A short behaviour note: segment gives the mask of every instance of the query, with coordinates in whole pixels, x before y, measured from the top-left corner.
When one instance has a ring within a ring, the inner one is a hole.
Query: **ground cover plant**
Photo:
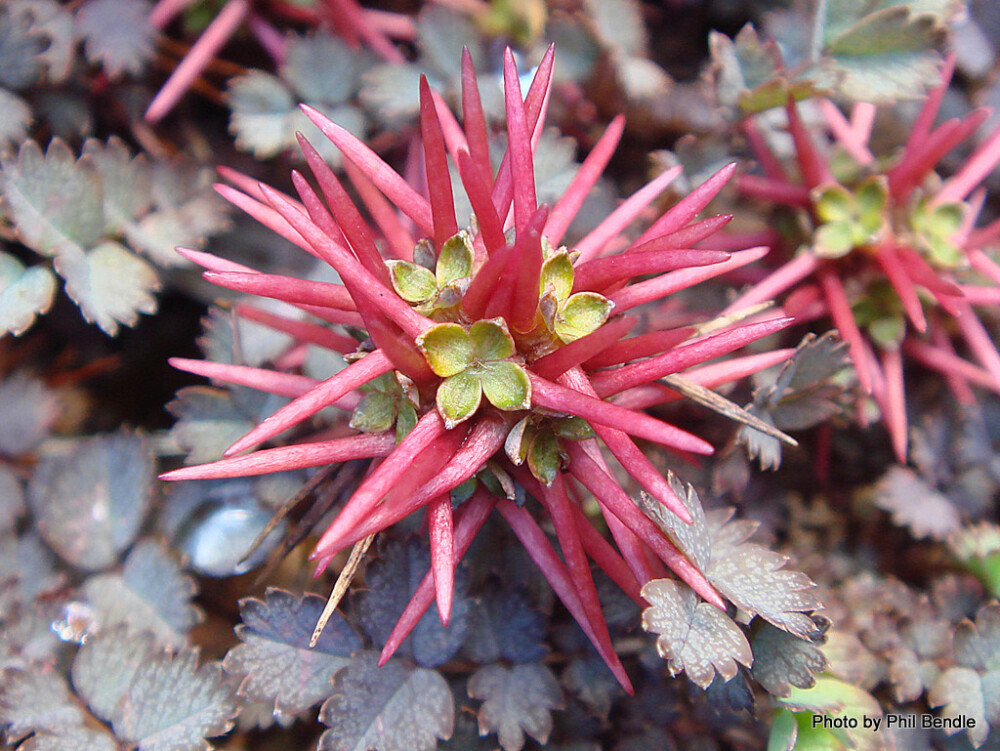
[[[989,2],[857,0],[643,3],[638,0],[365,2],[13,0],[0,6],[0,723],[4,747],[24,749],[659,749],[679,747],[770,749],[986,748],[996,744],[1000,536],[1000,357],[995,346],[1000,298],[996,39],[1000,20]]]

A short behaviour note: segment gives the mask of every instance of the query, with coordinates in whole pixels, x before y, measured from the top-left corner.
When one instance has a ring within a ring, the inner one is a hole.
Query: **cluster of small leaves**
[[[144,0],[86,0],[72,10],[54,0],[12,0],[0,6],[0,151],[25,139],[32,121],[39,115],[45,116],[57,132],[86,133],[90,117],[84,102],[71,91],[44,90],[46,86],[64,84],[84,62],[99,66],[111,80],[141,73],[153,55],[155,32],[146,19],[152,6]]]
[[[230,129],[236,139],[237,148],[252,153],[257,159],[267,159],[287,152],[298,154],[296,133],[301,132],[316,146],[328,161],[339,164],[340,154],[320,133],[314,124],[300,111],[299,104],[308,104],[360,137],[367,129],[366,114],[352,101],[356,96],[361,75],[373,62],[368,55],[352,49],[341,39],[323,32],[308,36],[290,35],[286,41],[286,56],[277,76],[262,70],[254,69],[229,81],[227,99],[231,110]]]
[[[657,647],[674,675],[684,670],[692,681],[706,689],[718,674],[727,682],[738,673],[737,663],[760,670],[780,670],[776,663],[786,651],[794,651],[795,640],[808,641],[823,631],[808,613],[820,607],[812,581],[802,573],[783,568],[788,558],[747,540],[757,528],[753,522],[731,520],[734,509],[705,510],[692,486],[685,487],[674,475],[668,475],[671,485],[691,514],[694,523],[686,524],[645,494],[640,505],[722,595],[751,617],[758,616],[791,636],[787,650],[780,648],[781,641],[771,638],[765,651],[772,662],[763,668],[756,667],[755,656],[745,633],[735,621],[711,604],[702,602],[684,585],[664,579],[650,581],[643,587],[643,597],[652,605],[643,614],[643,628],[658,634]]]
[[[790,97],[797,100],[831,92],[847,100],[877,103],[918,97],[937,80],[942,48],[947,35],[947,24],[961,7],[955,0],[910,1],[831,0],[820,4],[797,2],[789,10],[775,11],[767,16],[764,35],[748,24],[734,39],[713,31],[710,41],[712,57],[711,72],[718,102],[747,116],[786,104]]]
[[[826,423],[842,413],[845,406],[847,384],[837,379],[847,367],[846,347],[832,331],[817,338],[811,334],[804,338],[793,357],[780,367],[763,371],[755,375],[753,402],[747,406],[748,411],[783,431],[798,431]],[[750,459],[758,459],[762,468],[776,469],[781,465],[782,445],[778,439],[745,425],[740,430],[738,440],[745,444]]]
[[[54,301],[57,274],[63,278],[67,294],[78,304],[84,317],[110,335],[116,335],[120,325],[135,326],[140,313],[153,313],[157,306],[153,293],[161,286],[156,271],[139,253],[164,266],[178,265],[184,261],[173,251],[177,245],[198,245],[228,223],[222,204],[210,189],[207,172],[191,164],[147,160],[143,155],[132,156],[124,143],[114,137],[105,144],[95,140],[87,140],[78,159],[61,139],[54,139],[44,153],[35,141],[23,142],[16,156],[5,156],[0,163],[0,195],[4,217],[22,243],[50,262],[27,267],[11,254],[0,250],[0,334],[23,333]]]

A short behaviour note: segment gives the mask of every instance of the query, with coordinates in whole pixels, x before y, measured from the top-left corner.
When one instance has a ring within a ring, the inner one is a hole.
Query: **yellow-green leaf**
[[[478,375],[468,371],[464,371],[446,379],[439,385],[436,396],[436,402],[439,413],[445,420],[446,427],[451,428],[472,416],[479,407],[483,392]]]
[[[385,262],[389,268],[393,286],[398,295],[409,303],[421,303],[431,298],[437,291],[434,275],[426,269],[413,263],[405,261],[394,260]]]
[[[574,279],[574,273],[572,263],[567,252],[562,250],[556,252],[544,262],[540,276],[540,293],[545,293],[547,289],[551,289],[557,300],[561,301],[569,297],[572,290]]]
[[[442,287],[460,278],[467,277],[472,273],[473,259],[473,253],[470,239],[467,232],[462,231],[445,242],[437,259],[436,276],[438,286]]]
[[[451,323],[441,323],[429,329],[417,338],[416,342],[432,370],[436,375],[447,378],[463,371],[472,363],[474,352],[472,339],[467,331],[459,324]]]
[[[581,292],[571,296],[556,316],[555,325],[555,331],[561,340],[568,343],[591,333],[605,323],[615,305],[609,300],[596,292]]]
[[[552,484],[561,467],[562,461],[559,442],[553,431],[549,429],[545,429],[538,432],[531,444],[527,453],[527,460],[529,468],[533,476],[548,487]]]
[[[475,358],[483,362],[507,359],[515,353],[515,343],[508,330],[506,323],[502,317],[488,320],[481,320],[474,323],[469,332],[473,345]]]
[[[487,363],[483,366],[481,378],[482,389],[490,403],[503,411],[513,411],[525,409],[529,409],[531,405],[531,385],[526,372],[521,366],[509,361],[498,361]]]

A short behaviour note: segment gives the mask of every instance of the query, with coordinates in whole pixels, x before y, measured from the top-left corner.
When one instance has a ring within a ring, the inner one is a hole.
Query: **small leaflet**
[[[137,325],[140,313],[151,314],[156,313],[157,303],[153,293],[159,290],[160,282],[154,269],[145,261],[129,252],[120,244],[108,240],[85,252],[75,248],[68,248],[57,257],[54,264],[57,272],[65,281],[65,289],[70,298],[79,306],[84,317],[88,322],[95,323],[110,336],[116,336],[120,324],[130,327]]]
[[[67,728],[63,728],[56,732],[40,731],[26,741],[18,747],[19,751],[118,751],[119,745],[113,736],[106,732],[80,726]]]
[[[754,658],[752,673],[755,680],[774,696],[788,697],[792,686],[805,689],[815,685],[815,676],[828,667],[826,657],[818,645],[824,640],[822,636],[815,640],[802,639],[779,629],[764,621],[757,621],[751,637],[751,645]],[[821,619],[823,625],[817,624],[825,632],[830,622],[815,615],[814,620]]]
[[[82,592],[95,611],[96,629],[106,629],[116,624],[125,623],[135,630],[151,630],[158,642],[167,646],[180,647],[185,644],[185,635],[202,617],[199,609],[190,602],[197,590],[194,581],[182,573],[179,565],[162,545],[147,539],[136,544],[126,560],[121,573],[108,573],[92,576],[83,583]]]
[[[132,157],[126,144],[118,137],[111,137],[106,144],[96,139],[87,139],[83,144],[82,155],[96,166],[101,176],[104,213],[106,223],[105,230],[109,235],[118,235],[132,221],[150,210],[152,203],[152,177],[148,161],[143,154]],[[89,6],[101,3],[114,2],[119,0],[94,0]]]
[[[12,13],[8,7],[1,7],[0,12],[0,85],[16,90],[26,88],[36,83],[42,74],[43,67],[40,59],[45,43],[43,39],[31,33],[31,20],[26,14]]]
[[[433,751],[438,739],[445,740],[451,736],[454,722],[454,701],[451,691],[443,677],[434,670],[410,667],[403,661],[393,658],[379,669],[377,652],[363,651],[354,655],[349,666],[337,673],[330,698],[323,704],[318,719],[330,728],[320,738],[317,751]]]
[[[225,449],[252,429],[257,424],[250,415],[239,408],[234,399],[231,391],[204,386],[193,386],[180,389],[175,398],[166,407],[177,420],[170,432],[172,438],[186,453],[185,464],[201,464],[221,459]]]
[[[42,265],[27,267],[11,255],[0,251],[0,336],[8,334],[19,335],[28,330],[33,324],[36,317],[48,311],[52,304],[57,287],[56,278],[49,268]],[[5,106],[0,100],[0,110]],[[0,136],[0,148],[2,148],[2,136]]]
[[[496,732],[503,751],[520,751],[526,742],[525,733],[545,746],[553,726],[551,710],[565,707],[563,694],[557,680],[548,667],[535,662],[509,667],[499,664],[482,667],[471,676],[468,683],[469,696],[484,701],[478,712],[479,731],[481,735]]]
[[[87,638],[75,656],[71,670],[73,685],[79,696],[84,699],[95,716],[106,721],[110,721],[121,698],[129,688],[141,665],[150,660],[157,651],[152,635],[148,632],[131,633],[126,626],[120,625],[102,631]]]
[[[503,659],[514,664],[539,661],[547,654],[548,650],[543,641],[547,631],[546,619],[540,611],[534,608],[524,592],[517,589],[490,587],[483,596],[476,600],[469,615],[469,625],[463,651],[476,663],[487,664]]]
[[[757,524],[742,520],[731,520],[733,509],[714,509],[705,511],[692,485],[685,486],[671,473],[667,478],[674,491],[682,500],[694,519],[692,524],[686,524],[647,495],[642,494],[640,506],[701,571],[722,595],[751,615],[758,615],[778,627],[801,638],[809,638],[817,626],[807,612],[819,609],[821,605],[814,592],[815,584],[803,573],[783,568],[788,561],[788,557],[768,550],[759,544],[744,542],[754,533]]]
[[[749,668],[753,662],[751,647],[739,626],[714,606],[703,602],[691,590],[668,579],[657,579],[649,582],[642,588],[642,597],[652,604],[642,613],[643,630],[658,634],[657,651],[667,662],[672,676],[685,671],[691,681],[702,688],[707,688],[713,681],[717,672],[727,681],[735,676],[738,670],[737,662]]]
[[[284,590],[269,587],[263,600],[248,597],[240,602],[242,624],[236,627],[236,633],[242,643],[230,649],[223,662],[223,668],[230,674],[242,679],[238,692],[240,697],[254,701],[270,703],[279,718],[289,718],[320,702],[331,694],[333,678],[337,672],[351,663],[350,655],[362,648],[362,641],[340,613],[335,613],[328,623],[315,647],[309,648],[310,637],[325,604],[325,599],[311,593],[299,598]]]
[[[47,457],[41,462],[28,485],[28,501],[42,536],[57,553],[74,566],[87,570],[100,570],[115,564],[119,556],[133,541],[146,517],[154,486],[154,465],[152,452],[145,437],[137,433],[123,432],[80,440],[68,455]]]
[[[213,662],[198,665],[198,650],[186,649],[173,656],[165,651],[139,665],[128,688],[119,701],[111,720],[116,736],[129,742],[138,744],[139,751],[191,751],[212,748],[203,739],[221,735],[229,730],[238,711],[231,684],[223,674],[219,663]]]
[[[30,670],[11,668],[0,673],[0,726],[7,726],[5,741],[15,742],[36,731],[56,732],[84,724],[85,714],[74,700],[65,681],[54,668],[42,665],[33,665]]]
[[[56,557],[35,532],[29,532],[19,536],[9,533],[0,534],[0,613],[4,612],[16,602],[27,604],[33,603],[40,594],[52,592],[64,584],[65,576],[58,570]]]
[[[943,672],[928,693],[928,703],[934,707],[942,707],[942,716],[952,718],[964,715],[976,720],[976,726],[968,728],[969,737],[977,749],[984,744],[991,727],[1000,727],[1000,604],[993,600],[980,608],[974,622],[964,619],[954,630],[954,656],[956,665]],[[959,727],[945,729],[950,736],[960,731]]]
[[[33,376],[26,371],[17,371],[0,382],[0,414],[4,415],[0,426],[0,453],[13,458],[31,452],[47,437],[51,426],[59,416],[61,405],[58,396],[46,386],[42,380]]]
[[[292,35],[288,38],[285,60],[280,72],[283,79],[291,86],[303,102],[322,102],[332,105],[344,102],[355,92],[358,84],[359,69],[363,63],[363,56],[351,48],[341,39],[327,33],[320,32],[307,36]],[[336,71],[337,75],[330,75],[329,71]]]
[[[365,573],[367,587],[360,600],[359,611],[362,626],[378,647],[384,645],[401,614],[429,569],[430,558],[427,546],[415,538],[390,542],[383,550],[380,559],[368,566]],[[456,572],[452,612],[449,627],[442,627],[435,603],[431,605],[412,632],[397,650],[397,654],[411,656],[422,666],[435,667],[448,661],[461,647],[466,638],[470,602],[467,597],[464,569],[460,567]]]
[[[90,62],[101,65],[110,78],[115,79],[126,73],[134,75],[140,73],[153,54],[156,31],[146,19],[152,6],[144,0],[88,0],[75,16],[76,32],[83,38],[86,55]]]
[[[33,119],[31,108],[25,100],[6,89],[0,88],[0,150],[6,150],[12,144],[21,143],[25,138]],[[0,50],[0,56],[5,54]],[[0,63],[0,68],[4,64]]]
[[[908,467],[893,465],[872,488],[877,506],[891,513],[894,525],[907,527],[915,539],[931,538],[939,541],[944,540],[961,528],[961,517],[958,510],[948,497],[933,488]]]

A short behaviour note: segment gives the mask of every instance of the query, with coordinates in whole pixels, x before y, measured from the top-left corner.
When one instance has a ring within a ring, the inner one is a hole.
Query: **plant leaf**
[[[430,328],[418,337],[416,342],[434,373],[443,378],[455,375],[465,370],[472,363],[474,355],[474,344],[469,332],[457,323],[442,323]]]
[[[6,211],[23,243],[41,254],[51,256],[73,251],[78,255],[98,242],[103,237],[104,223],[101,185],[98,171],[91,161],[86,159],[76,160],[66,143],[57,138],[52,140],[44,156],[36,142],[28,141],[21,145],[16,158],[6,156],[0,159],[0,192],[4,197]]]
[[[209,749],[205,738],[221,735],[231,728],[239,707],[232,696],[232,687],[223,675],[219,664],[215,662],[198,665],[198,650],[186,649],[174,656],[163,652],[139,666],[128,689],[119,701],[111,721],[116,735],[123,740],[138,744],[139,751],[176,751],[180,749]]]
[[[809,638],[817,626],[805,612],[819,609],[821,605],[812,590],[816,586],[805,574],[783,568],[789,559],[756,544],[744,542],[756,528],[756,524],[730,520],[733,509],[715,509],[706,514],[692,485],[685,486],[671,473],[668,478],[672,488],[688,509],[694,521],[690,526],[643,493],[641,497],[641,507],[705,575],[721,594],[752,615],[759,615],[776,626],[802,638]]]
[[[113,736],[108,733],[81,726],[77,726],[69,728],[63,728],[55,733],[44,731],[38,732],[19,746],[19,751],[117,751],[119,746]]]
[[[440,674],[432,670],[410,667],[400,660],[391,658],[382,668],[377,667],[378,656],[375,652],[365,651],[355,654],[349,666],[338,672],[334,680],[333,693],[320,709],[319,720],[331,728],[320,737],[317,751],[365,751],[376,748],[380,751],[432,751],[436,746],[436,740],[450,737],[454,721],[454,703],[451,691]]]
[[[505,751],[520,751],[524,746],[526,733],[545,746],[553,726],[551,710],[562,708],[565,704],[563,694],[555,677],[549,668],[538,663],[527,663],[508,667],[498,664],[482,667],[471,676],[468,683],[469,696],[484,701],[478,712],[479,731],[481,735],[491,732],[497,732],[499,742]]]
[[[470,418],[478,409],[481,402],[483,391],[479,376],[469,369],[447,378],[439,385],[436,394],[436,405],[439,412],[445,420],[446,427],[450,428]]]
[[[543,658],[549,652],[543,641],[546,631],[546,622],[541,612],[533,607],[522,590],[490,586],[481,597],[476,599],[469,614],[467,634],[463,650],[474,661],[481,664],[493,663],[501,659],[514,663],[534,662]]]
[[[566,343],[574,341],[595,331],[606,322],[614,306],[612,302],[603,296],[595,292],[580,292],[570,296],[559,310],[555,319],[555,331],[561,340]]]
[[[912,469],[894,464],[872,488],[877,506],[891,513],[894,525],[907,527],[915,539],[929,537],[936,540],[944,540],[961,527],[961,516],[949,498],[926,483]]]
[[[150,629],[161,644],[178,647],[184,645],[186,632],[201,619],[200,611],[189,602],[197,590],[192,579],[182,574],[179,566],[163,547],[149,540],[143,540],[136,544],[126,560],[121,573],[108,573],[92,576],[83,583],[82,592],[94,610],[98,628],[103,629],[123,622],[136,630]]]
[[[11,255],[0,251],[0,336],[7,334],[19,335],[25,332],[34,322],[36,316],[47,312],[52,305],[56,290],[56,278],[46,266],[35,266],[27,268]]]
[[[96,166],[101,178],[104,213],[106,224],[105,231],[109,234],[118,234],[133,220],[148,212],[152,205],[152,174],[147,161],[143,155],[132,157],[126,144],[116,137],[111,137],[106,145],[95,139],[89,139],[83,144],[82,154]],[[95,0],[100,3],[113,2],[118,0]]]
[[[528,410],[531,406],[531,384],[527,374],[522,366],[510,361],[496,361],[487,363],[483,366],[480,380],[483,393],[489,402],[499,409],[506,411]]]
[[[152,636],[149,632],[133,633],[124,626],[116,626],[88,637],[75,656],[71,671],[73,685],[80,697],[85,700],[95,715],[104,721],[110,721],[121,698],[128,690],[140,667],[153,658],[157,651]]]
[[[753,630],[751,643],[754,659],[752,673],[755,680],[774,696],[788,697],[792,686],[805,689],[815,685],[816,675],[828,667],[826,658],[815,641],[802,639],[779,629],[766,622],[759,621]],[[829,627],[829,622],[824,622],[824,630]]]
[[[7,726],[5,741],[15,742],[36,731],[56,732],[84,724],[85,714],[75,701],[64,678],[52,668],[47,666],[34,666],[29,671],[16,668],[5,670],[0,674],[0,726]]]
[[[144,0],[88,0],[77,13],[75,19],[76,31],[83,40],[87,58],[91,63],[100,64],[112,80],[124,73],[135,75],[141,73],[146,64],[153,56],[156,31],[147,19],[152,6]]]
[[[242,643],[231,649],[224,658],[223,667],[229,673],[242,679],[238,692],[241,697],[256,701],[272,703],[278,717],[291,717],[318,703],[331,694],[333,675],[350,663],[350,655],[362,648],[361,639],[338,612],[332,616],[315,647],[309,648],[310,637],[325,604],[324,598],[309,593],[300,598],[280,589],[268,588],[263,599],[247,598],[240,601],[242,624],[236,627],[236,633]]]
[[[738,671],[737,662],[748,667],[754,662],[751,647],[742,631],[727,615],[708,603],[700,602],[694,592],[668,579],[658,579],[645,583],[641,595],[652,605],[642,613],[642,623],[644,630],[658,634],[657,651],[667,662],[672,676],[685,671],[691,681],[702,688],[708,688],[717,673],[727,680],[733,678]]]
[[[384,645],[396,622],[430,567],[429,549],[415,539],[390,543],[385,547],[379,560],[368,566],[365,574],[367,587],[361,597],[358,610],[362,627],[379,647]],[[422,666],[433,667],[445,663],[461,648],[467,632],[470,603],[465,595],[466,589],[464,570],[460,567],[456,572],[455,587],[450,625],[446,628],[441,625],[435,602],[431,605],[410,635],[397,650],[397,654],[411,656]]]
[[[443,287],[453,282],[471,275],[473,267],[473,253],[472,244],[467,232],[461,230],[457,235],[447,240],[443,245],[437,260],[435,275],[438,286]]]
[[[469,331],[469,336],[472,342],[475,358],[485,362],[503,360],[512,356],[515,352],[515,344],[503,318],[480,320],[473,323]]]
[[[150,264],[127,252],[119,243],[105,242],[86,252],[66,248],[55,260],[55,269],[65,280],[66,293],[79,305],[86,321],[95,323],[110,336],[116,335],[120,324],[135,326],[140,313],[153,314],[156,310],[156,300],[152,293],[161,287],[157,276]]]
[[[406,301],[412,303],[421,303],[430,299],[437,291],[437,286],[434,274],[427,269],[408,261],[390,260],[386,264],[389,268],[394,289]]]
[[[139,434],[122,433],[81,440],[69,455],[43,459],[28,485],[28,499],[42,536],[57,553],[76,566],[90,571],[110,567],[136,537],[149,509],[154,485],[153,455],[146,439]]]
[[[5,89],[0,88],[0,150],[6,150],[11,144],[18,144],[25,140],[33,118],[31,109],[27,102],[19,96]],[[0,56],[5,54],[0,50]]]
[[[356,91],[363,57],[350,49],[342,39],[322,32],[306,36],[292,35],[287,39],[286,58],[280,72],[283,79],[291,86],[302,102],[321,102],[332,105],[344,102]]]
[[[0,454],[15,457],[31,452],[47,437],[50,428],[58,417],[62,407],[57,394],[47,388],[43,382],[24,371],[17,371],[0,382],[0,414],[4,415],[0,429]]]

